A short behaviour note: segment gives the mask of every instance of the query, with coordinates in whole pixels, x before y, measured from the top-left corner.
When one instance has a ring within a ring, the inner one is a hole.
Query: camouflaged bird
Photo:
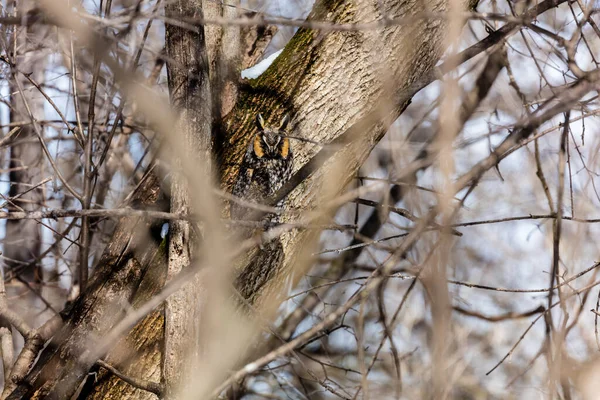
[[[289,122],[289,116],[285,114],[278,128],[266,127],[262,115],[257,113],[256,122],[258,130],[249,144],[244,158],[232,194],[240,199],[263,205],[264,200],[275,194],[291,176],[293,164],[293,154],[289,139],[286,135],[286,129]],[[244,219],[252,210],[235,203],[231,203],[231,219]],[[273,216],[268,219],[273,220]]]

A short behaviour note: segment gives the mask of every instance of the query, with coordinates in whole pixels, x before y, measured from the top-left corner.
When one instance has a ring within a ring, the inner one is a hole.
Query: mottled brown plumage
[[[289,139],[286,135],[286,128],[290,118],[286,114],[278,128],[265,127],[264,120],[258,113],[256,120],[258,130],[249,144],[232,193],[241,199],[261,204],[266,199],[276,193],[291,176],[293,164],[293,154]],[[246,219],[252,210],[234,203],[231,205],[231,219]]]

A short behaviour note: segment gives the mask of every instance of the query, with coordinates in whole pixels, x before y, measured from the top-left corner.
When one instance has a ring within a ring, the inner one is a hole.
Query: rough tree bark
[[[213,110],[213,121],[219,122],[222,117],[231,111],[237,99],[237,85],[240,69],[240,49],[241,43],[240,28],[236,26],[225,26],[209,25],[204,27],[210,75]],[[208,0],[203,0],[202,5],[205,18],[223,18],[236,19],[238,11],[236,7],[240,1],[234,0],[227,0],[219,3]]]
[[[333,261],[323,277],[313,281],[314,287],[326,282],[336,281],[340,279],[353,269],[355,262],[366,247],[360,246],[367,240],[374,238],[385,222],[385,215],[381,208],[377,207],[372,209],[370,214],[349,245],[352,249],[343,253]],[[279,336],[285,340],[289,340],[294,333],[296,328],[306,316],[310,314],[333,286],[327,285],[316,290],[308,296],[304,298],[295,311],[287,317],[280,327]],[[498,30],[493,32],[482,41],[466,49],[452,59],[447,60],[440,68],[443,73],[452,69],[457,65],[456,60],[463,60],[458,63],[463,62],[498,44],[513,32],[517,23],[507,23]],[[402,174],[401,179],[396,179],[409,185],[393,185],[389,192],[389,204],[399,203],[410,190],[412,184],[416,184],[418,170],[412,170]],[[543,1],[531,8],[526,16],[533,19],[547,11],[565,2],[566,0]],[[264,349],[271,349],[281,342],[280,338],[273,336]],[[425,149],[417,156],[417,160],[423,160],[429,157],[430,149]],[[428,162],[422,169],[428,168],[432,163]]]
[[[240,95],[239,102],[225,122],[228,146],[223,146],[222,163],[222,182],[227,188],[235,181],[237,167],[245,147],[240,142],[245,144],[252,133],[252,116],[258,111],[276,121],[286,111],[294,116],[294,135],[307,137],[316,142],[338,146],[326,165],[305,179],[287,198],[287,209],[313,209],[323,192],[324,179],[338,168],[340,173],[335,179],[327,180],[327,189],[332,196],[340,193],[401,111],[409,102],[421,78],[429,76],[444,50],[446,22],[438,18],[418,18],[418,13],[441,13],[447,11],[447,1],[364,1],[356,2],[330,1],[317,3],[309,18],[340,23],[379,20],[385,16],[392,18],[416,16],[414,20],[395,26],[359,32],[321,32],[309,29],[300,29],[271,68],[257,79],[248,83]],[[291,232],[283,236],[285,260],[280,266],[254,262],[245,263],[241,273],[254,279],[239,280],[239,290],[247,295],[257,308],[276,306],[278,301],[268,301],[280,293],[280,286],[291,276],[293,285],[302,277],[308,264],[301,265],[296,261],[306,259],[304,252],[317,236],[306,232]],[[295,142],[295,172],[306,164],[321,150],[320,146]],[[478,1],[462,1],[464,8],[474,9]],[[255,269],[268,270],[268,275]],[[249,257],[264,257],[260,254]]]
[[[121,219],[84,295],[79,297],[69,310],[64,326],[54,337],[42,353],[34,368],[25,376],[11,376],[20,384],[7,399],[55,398],[60,399],[67,398],[74,393],[93,365],[94,361],[81,362],[80,358],[87,346],[91,346],[108,332],[124,315],[130,304],[135,308],[150,298],[164,286],[166,258],[166,251],[160,237],[162,222],[138,217],[128,217]],[[159,381],[161,374],[160,363],[164,320],[160,311],[154,311],[143,320],[119,343],[115,344],[114,350],[105,358],[116,365],[125,373],[143,379]],[[105,398],[102,389],[105,385],[119,393],[117,398],[130,399],[148,398],[149,393],[135,389],[111,376],[100,374],[97,380],[94,376],[90,376],[91,384],[84,388],[85,392],[80,394],[81,398]],[[129,202],[130,207],[144,209],[161,207],[159,180],[150,172],[133,193]]]
[[[194,31],[171,25],[166,25],[166,50],[169,60],[167,64],[168,82],[172,106],[178,114],[179,119],[176,127],[186,144],[187,154],[202,170],[194,172],[210,176],[213,141],[212,136],[212,115],[208,59],[207,55],[204,26]],[[202,310],[204,293],[200,279],[197,275],[192,282],[165,300],[165,340],[163,362],[163,380],[166,386],[166,399],[177,399],[183,389],[193,381],[193,367],[197,364],[200,357],[200,346]],[[193,223],[181,220],[169,223],[169,248],[167,280],[171,279],[191,264],[198,239],[194,233]],[[190,214],[192,194],[180,159],[175,159],[173,163],[175,169],[171,186],[171,212],[181,214]],[[185,16],[189,18],[203,18],[202,2],[193,0],[179,0],[169,3],[165,8],[165,16],[176,19]],[[192,174],[186,176],[192,178]]]
[[[413,22],[365,32],[324,32],[308,29],[299,30],[282,54],[265,74],[242,87],[236,106],[223,123],[225,136],[220,159],[222,163],[221,179],[225,187],[231,186],[237,174],[237,167],[253,129],[253,114],[260,112],[271,120],[276,120],[286,111],[294,116],[294,135],[306,137],[321,143],[333,143],[341,145],[329,154],[329,162],[305,179],[290,195],[287,202],[289,208],[309,209],[315,206],[323,187],[324,178],[337,170],[337,180],[328,181],[328,190],[331,195],[339,194],[416,90],[419,79],[431,72],[443,51],[445,22],[441,20],[415,18]],[[72,387],[77,379],[81,380],[91,364],[74,368],[72,362],[83,352],[74,343],[85,343],[89,335],[102,336],[122,315],[112,315],[108,319],[106,306],[92,303],[99,300],[99,290],[109,290],[115,297],[118,289],[120,299],[135,298],[140,279],[137,274],[145,275],[152,259],[147,252],[155,254],[158,246],[145,250],[143,255],[128,251],[126,259],[115,255],[116,237],[99,265],[93,282],[84,297],[75,304],[68,320],[72,321],[55,340],[56,346],[47,347],[36,367],[10,399],[24,398],[50,390],[58,390],[57,381],[66,376],[72,379],[61,382],[60,388]],[[302,259],[301,248],[314,238],[305,233],[294,232],[283,236],[285,260],[282,265],[246,264],[255,267],[269,269],[267,274],[241,267],[240,273],[259,278],[253,281],[238,280],[240,288],[259,311],[267,311],[277,304],[268,300],[277,295],[287,276],[296,281],[302,276],[304,266],[298,269],[294,261]],[[317,3],[310,18],[340,23],[380,19],[382,10],[389,17],[409,16],[421,12],[444,12],[448,4],[442,0],[428,2],[400,0],[377,1],[363,0],[351,3],[330,0]],[[296,172],[309,162],[320,150],[318,145],[295,142]],[[137,342],[162,325],[161,318],[156,318],[149,324],[139,324],[128,338]],[[161,358],[142,355],[149,370],[154,371]],[[119,391],[103,391],[106,396],[119,396]],[[123,274],[128,271],[133,278],[123,283]],[[464,7],[475,7],[476,1],[465,1]],[[99,319],[105,322],[101,325],[89,323]],[[336,167],[344,162],[343,172]]]

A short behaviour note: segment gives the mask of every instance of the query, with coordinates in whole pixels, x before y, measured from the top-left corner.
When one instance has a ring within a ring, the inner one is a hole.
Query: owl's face
[[[254,153],[258,158],[279,159],[288,159],[290,152],[290,146],[288,137],[284,137],[277,131],[263,131],[255,135],[253,147]]]
[[[282,159],[287,160],[291,154],[290,144],[289,140],[285,135],[285,130],[289,119],[287,115],[283,118],[279,128],[268,128],[264,126],[264,121],[261,115],[259,113],[256,120],[258,131],[254,138],[253,145],[253,150],[256,157],[260,159]]]

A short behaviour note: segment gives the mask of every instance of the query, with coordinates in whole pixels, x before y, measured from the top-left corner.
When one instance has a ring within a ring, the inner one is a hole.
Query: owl
[[[257,113],[256,122],[258,130],[250,142],[246,152],[232,193],[241,199],[261,204],[268,198],[276,193],[291,176],[293,165],[293,154],[289,139],[286,135],[286,128],[289,122],[289,116],[285,114],[278,128],[266,127],[262,115]],[[231,218],[238,220],[252,213],[252,210],[232,202],[231,211]]]

